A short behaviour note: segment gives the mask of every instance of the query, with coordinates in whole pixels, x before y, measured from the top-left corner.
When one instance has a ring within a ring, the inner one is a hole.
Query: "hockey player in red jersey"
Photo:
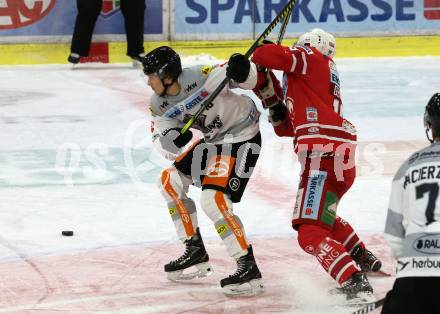
[[[351,301],[371,301],[373,290],[364,273],[370,271],[379,271],[381,263],[365,246],[348,222],[337,216],[336,211],[339,201],[355,180],[354,156],[356,145],[356,129],[349,121],[343,118],[339,76],[333,58],[336,51],[336,42],[332,35],[320,29],[315,29],[302,35],[292,48],[269,43],[260,46],[253,54],[252,61],[259,66],[258,82],[254,91],[262,101],[264,107],[269,109],[269,120],[278,136],[293,137],[294,148],[302,167],[301,176],[293,215],[292,226],[298,233],[298,242],[304,251],[315,256],[323,268],[342,286],[337,290],[347,295]],[[279,82],[271,71],[266,69],[280,70],[284,72],[284,96]],[[231,57],[245,59],[243,55],[237,54]]]

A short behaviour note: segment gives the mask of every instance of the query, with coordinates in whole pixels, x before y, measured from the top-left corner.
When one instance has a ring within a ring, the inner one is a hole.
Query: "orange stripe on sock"
[[[244,233],[241,227],[237,221],[231,213],[228,207],[224,198],[224,194],[222,193],[223,192],[217,191],[215,195],[215,200],[218,207],[224,218],[232,230],[238,241],[240,245],[243,250],[247,249],[249,247],[244,236]]]
[[[171,170],[167,168],[162,174],[161,181],[163,186],[168,194],[176,203],[178,212],[181,218],[187,236],[190,237],[194,235],[195,233],[190,215],[187,209],[183,203],[181,199],[178,198],[178,195],[170,183],[170,174]]]

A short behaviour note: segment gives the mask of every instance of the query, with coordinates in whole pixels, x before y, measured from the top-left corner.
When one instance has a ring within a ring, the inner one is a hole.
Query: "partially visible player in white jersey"
[[[381,314],[416,314],[440,313],[440,302],[439,298],[440,284],[440,146],[440,93],[436,93],[430,99],[425,110],[424,121],[428,139],[431,145],[413,154],[399,169],[393,180],[385,231],[385,235],[397,259],[397,277],[392,290],[388,293]]]
[[[220,284],[226,294],[241,294],[254,295],[263,291],[261,275],[253,255],[253,249],[246,237],[242,222],[233,211],[233,204],[240,201],[260,152],[261,140],[259,129],[259,113],[251,98],[232,92],[232,88],[252,89],[257,82],[255,65],[249,69],[249,75],[238,77],[224,88],[192,126],[203,134],[203,138],[190,144],[194,133],[190,130],[181,134],[181,129],[189,119],[193,117],[207,98],[227,76],[227,68],[233,69],[242,65],[234,61],[218,66],[198,65],[182,69],[180,57],[174,50],[167,46],[163,46],[150,51],[143,60],[143,70],[154,93],[150,105],[152,116],[153,142],[169,155],[175,155],[173,166],[163,170],[159,184],[162,193],[166,201],[179,238],[185,243],[186,249],[182,256],[164,266],[170,280],[186,280],[209,275],[213,271],[198,227],[195,202],[187,195],[190,184],[202,187],[200,204],[207,216],[211,219],[229,254],[237,261],[237,272],[221,280]],[[194,266],[198,269],[192,272],[186,269]]]

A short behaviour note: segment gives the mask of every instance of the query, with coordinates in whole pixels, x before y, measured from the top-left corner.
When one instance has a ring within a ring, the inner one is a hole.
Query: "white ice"
[[[150,139],[148,105],[152,91],[145,83],[139,71],[125,64],[107,65],[96,64],[86,65],[81,64],[74,70],[64,65],[42,66],[1,66],[0,71],[0,261],[4,263],[49,256],[56,256],[100,249],[142,245],[177,246],[177,240],[171,220],[156,185],[162,167],[168,164],[152,148]],[[392,175],[396,168],[413,150],[426,144],[422,118],[425,104],[432,94],[440,89],[440,57],[410,57],[405,58],[336,59],[341,78],[345,117],[356,124],[362,148],[359,153],[363,171],[338,207],[338,213],[350,222],[361,235],[380,235],[383,230]],[[255,174],[254,182],[241,203],[234,208],[243,220],[249,239],[296,238],[289,224],[298,178],[298,166],[291,154],[291,140],[276,138],[263,113],[261,124],[263,139],[263,150]],[[207,242],[219,244],[218,235],[207,217],[200,211],[199,216],[200,225]],[[169,309],[150,308],[144,304],[138,308],[127,305],[119,311],[126,313],[173,312]],[[184,65],[218,62],[206,55],[183,59]],[[314,290],[315,284],[304,273],[295,275],[295,280],[303,281],[303,286]],[[71,238],[60,237],[61,230],[73,230],[76,235]],[[294,309],[293,313],[312,313],[306,305]],[[194,187],[190,192],[197,202],[200,192]],[[259,256],[265,255],[265,247],[258,249]],[[157,269],[161,270],[162,264],[158,261]],[[306,304],[307,296],[301,296]]]

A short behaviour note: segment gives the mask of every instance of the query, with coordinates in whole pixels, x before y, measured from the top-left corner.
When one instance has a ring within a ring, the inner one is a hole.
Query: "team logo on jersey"
[[[225,160],[220,160],[218,161],[217,161],[213,164],[209,166],[207,173],[207,176],[210,177],[227,177],[229,174],[229,163]]]
[[[340,87],[338,85],[334,85],[333,94],[335,96],[339,98],[341,98]]]
[[[354,135],[355,135],[357,131],[356,130],[355,126],[347,120],[344,119],[342,125],[345,130],[346,131],[351,134]]]
[[[202,66],[201,69],[201,73],[203,77],[204,75],[204,77],[210,74],[210,73],[213,69],[213,66]]]
[[[293,213],[293,220],[298,219],[300,216],[300,210],[303,199],[304,188],[300,188],[302,189],[299,189],[296,196],[296,200]]]
[[[431,235],[427,235],[420,237],[414,241],[413,246],[413,248],[419,252],[426,254],[436,254],[436,255],[440,254],[440,234],[435,234]]]
[[[311,134],[319,133],[319,129],[320,131],[319,127],[312,127],[308,128],[308,133]]]
[[[318,121],[318,112],[316,108],[314,107],[307,107],[306,110],[306,118],[308,122],[314,122]]]
[[[211,123],[202,126],[203,128],[203,133],[208,133],[212,131],[214,129],[218,129],[222,127],[224,125],[218,114]]]
[[[115,14],[120,10],[120,0],[103,0],[101,12],[101,16],[105,19],[109,18]]]
[[[185,99],[183,103],[179,103],[168,109],[164,114],[167,117],[173,119],[171,118],[176,118],[181,115],[182,115],[184,111],[188,111],[197,106],[202,104],[204,100],[208,97],[209,93],[205,90],[201,90],[201,91],[195,93],[186,99]]]
[[[338,72],[335,64],[334,63],[330,61],[329,66],[330,64],[330,82],[334,84],[339,87],[340,85],[339,73]]]
[[[237,178],[232,178],[229,182],[229,186],[232,191],[237,191],[239,189],[240,185],[240,180]]]
[[[322,171],[311,171],[310,178],[309,176],[306,192],[304,196],[303,205],[303,211],[301,217],[307,219],[317,219],[318,217],[321,200],[324,187],[325,180],[327,176],[327,173]]]
[[[401,271],[408,266],[409,262],[405,262],[407,263],[400,261],[398,261],[398,267],[401,267],[396,271]]]
[[[163,109],[166,109],[169,105],[170,104],[166,101],[162,101],[164,102],[159,106]]]
[[[49,14],[52,10],[55,4],[56,0],[9,0],[5,1],[0,1],[0,4],[5,2],[6,6],[0,6],[0,29],[17,29],[37,22],[42,19]]]
[[[186,93],[188,93],[192,90],[197,87],[197,82],[194,82],[190,84],[185,88]]]

